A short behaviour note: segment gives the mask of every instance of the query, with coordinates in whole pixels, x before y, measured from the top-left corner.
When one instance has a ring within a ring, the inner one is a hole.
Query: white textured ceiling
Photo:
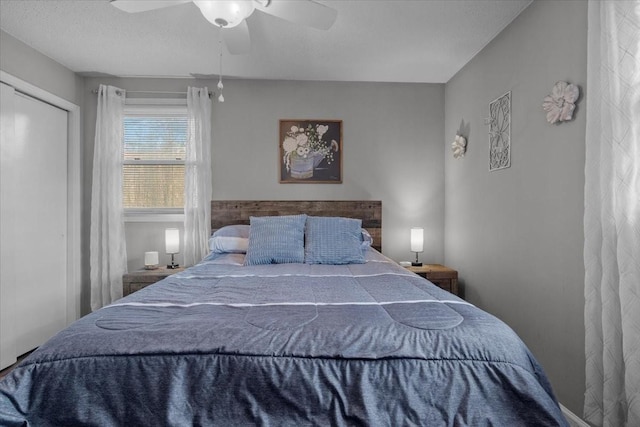
[[[250,54],[230,56],[223,45],[223,77],[260,79],[445,83],[523,10],[530,4],[532,0],[413,0],[409,1],[357,0],[331,1],[318,1],[338,10],[338,17],[332,29],[323,31],[297,25],[257,11],[248,18],[252,44]],[[18,39],[76,72],[108,74],[122,76],[187,77],[193,74],[218,75],[218,28],[206,21],[194,4],[189,3],[158,10],[135,14],[125,13],[110,5],[108,0],[0,0],[0,28]]]

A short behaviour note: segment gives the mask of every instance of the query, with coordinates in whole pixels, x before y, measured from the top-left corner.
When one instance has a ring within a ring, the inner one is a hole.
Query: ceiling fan
[[[126,12],[132,13],[143,12],[186,3],[194,3],[208,21],[217,26],[224,29],[224,39],[230,54],[248,53],[250,49],[250,41],[249,30],[246,20],[256,9],[291,22],[322,30],[328,30],[336,20],[337,14],[336,10],[311,0],[189,0],[111,0],[112,5]]]

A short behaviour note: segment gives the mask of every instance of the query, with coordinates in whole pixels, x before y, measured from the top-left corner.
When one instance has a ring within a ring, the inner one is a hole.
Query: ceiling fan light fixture
[[[253,0],[194,0],[194,2],[200,10],[204,17],[210,22],[218,27],[227,28],[232,28],[238,25],[245,19],[251,15],[255,9],[255,5]]]

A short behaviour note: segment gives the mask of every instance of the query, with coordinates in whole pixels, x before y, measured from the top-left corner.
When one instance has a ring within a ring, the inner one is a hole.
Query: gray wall
[[[102,84],[114,85],[126,90],[155,91],[186,91],[188,85],[200,85],[204,83],[188,79],[155,79],[86,77],[82,94],[84,107],[84,133],[85,149],[83,155],[83,166],[85,173],[85,184],[83,196],[84,203],[83,254],[88,273],[89,257],[89,247],[91,192],[96,116],[97,112],[97,95],[92,92]],[[158,251],[160,264],[167,264],[170,260],[170,256],[165,254],[164,241],[164,229],[169,228],[179,228],[182,237],[183,233],[183,224],[172,222],[126,222],[125,229],[127,246],[128,266],[129,271],[134,271],[144,267],[144,252],[151,251]],[[83,301],[83,313],[90,312],[89,300]],[[87,272],[84,282],[89,293],[89,277]],[[178,254],[175,261],[182,266],[182,254]],[[131,95],[131,97],[142,97],[145,95]]]
[[[81,107],[83,78],[57,62],[38,52],[0,29],[0,69],[36,86],[71,102]]]
[[[0,69],[33,85],[79,106],[81,121],[80,125],[82,136],[83,118],[83,94],[84,79],[62,65],[37,51],[5,32],[0,30]],[[82,206],[82,217],[83,221],[82,228],[82,251],[81,272],[82,276],[81,303],[81,310],[83,314],[88,312],[89,302],[89,295],[88,276],[89,272],[88,257],[84,243],[88,235],[84,233],[87,222],[85,212],[89,205],[83,199]],[[82,169],[80,175],[82,181],[80,185],[82,193],[87,192]],[[81,135],[81,151],[84,151],[84,142]]]
[[[577,414],[581,414],[584,389],[584,354],[582,236],[585,99],[581,99],[574,121],[557,127],[547,124],[540,106],[555,81],[565,79],[586,86],[586,1],[536,1],[446,85],[259,81],[225,80],[225,104],[213,104],[213,199],[379,199],[383,201],[384,252],[396,260],[409,259],[408,238],[410,226],[423,226],[426,231],[424,262],[443,262],[459,270],[467,299],[507,321],[527,343],[544,366],[561,401]],[[88,254],[88,222],[96,99],[90,91],[103,82],[131,90],[185,90],[188,85],[215,87],[216,82],[175,79],[121,79],[83,78],[3,32],[0,36],[0,68],[5,71],[83,107],[84,167],[83,192],[83,253]],[[277,125],[280,118],[334,118],[344,120],[343,185],[287,185],[278,183]],[[488,114],[488,102],[510,89],[513,93],[512,168],[488,173],[488,129],[482,122]],[[163,230],[171,223],[127,223],[127,243],[131,269],[140,268],[144,251],[163,250]],[[469,151],[463,160],[453,160],[449,146],[457,130],[462,127],[469,140]],[[88,311],[88,280],[84,279],[83,310]],[[88,278],[88,259],[86,255],[82,277]]]
[[[445,85],[445,136],[450,143],[459,129],[468,137],[468,151],[464,159],[454,160],[449,150],[445,156],[445,263],[459,270],[467,300],[496,315],[515,329],[543,365],[561,402],[576,414],[581,414],[584,390],[583,251],[583,208],[585,140],[587,2],[569,1],[536,1]],[[511,168],[488,172],[489,128],[482,120],[489,116],[488,103],[506,92],[512,91]],[[548,125],[540,105],[557,80],[566,80],[579,85],[582,91],[574,121],[560,125]]]
[[[344,83],[272,81],[235,81],[225,82],[225,104],[214,104],[213,191],[213,199],[343,199],[383,200],[383,252],[395,260],[411,259],[413,255],[409,250],[409,231],[412,226],[425,227],[425,251],[421,258],[430,262],[443,262],[444,195],[443,191],[444,167],[441,160],[444,153],[443,121],[444,85],[428,84]],[[343,184],[279,184],[278,179],[278,120],[287,118],[339,119],[343,121]]]
[[[238,80],[226,80],[224,91],[226,102],[213,104],[212,125],[213,199],[290,199],[294,200],[315,199],[323,200],[374,199],[383,201],[383,252],[396,260],[411,259],[413,255],[409,250],[409,229],[413,226],[425,227],[425,253],[420,256],[426,262],[443,263],[444,229],[444,147],[443,124],[444,84],[341,83]],[[343,184],[279,184],[278,120],[286,118],[343,119]],[[205,86],[214,89],[217,81],[200,81],[184,79],[87,78],[84,92],[86,147],[84,161],[85,173],[90,184],[96,109],[96,97],[90,92],[101,83],[110,84],[129,90],[185,91],[188,85]],[[128,223],[126,227],[129,269],[141,268],[144,251],[155,250],[163,254],[161,235],[167,223]],[[88,183],[85,200],[90,201],[90,187]]]

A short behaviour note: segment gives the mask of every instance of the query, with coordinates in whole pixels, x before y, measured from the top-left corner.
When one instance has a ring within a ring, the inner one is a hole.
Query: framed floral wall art
[[[280,183],[342,183],[342,120],[318,120],[284,119],[279,122]]]

